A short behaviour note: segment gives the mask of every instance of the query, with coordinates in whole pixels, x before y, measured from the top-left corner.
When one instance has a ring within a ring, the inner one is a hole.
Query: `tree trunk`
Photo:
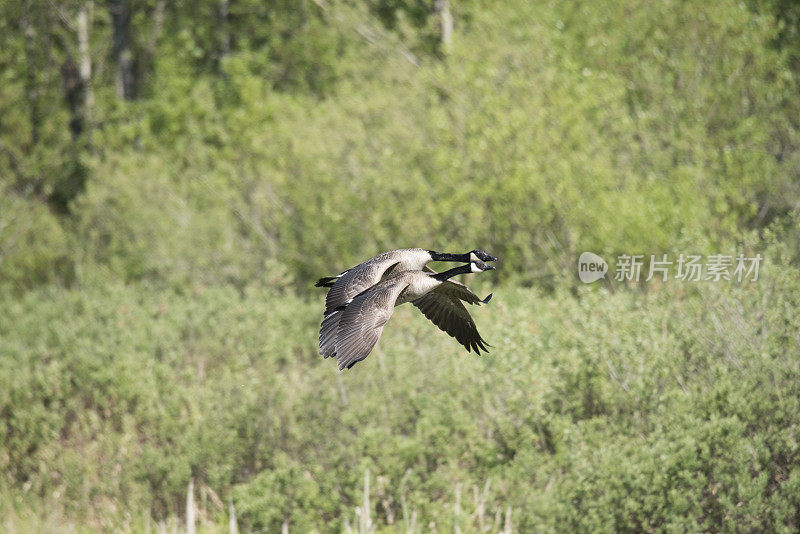
[[[228,26],[228,16],[229,0],[220,0],[219,14],[220,16],[221,42],[221,51],[220,56],[223,57],[227,56],[230,52],[230,36]]]
[[[127,0],[108,0],[108,7],[112,19],[113,35],[113,55],[117,65],[117,93],[120,99],[131,100],[136,97],[136,81],[132,45],[130,31],[130,10]]]
[[[449,0],[434,0],[434,11],[439,18],[441,51],[445,54],[449,52],[451,47],[453,28],[453,19],[450,11]]]
[[[80,6],[77,21],[79,64],[79,75],[84,89],[83,114],[83,119],[87,134],[91,136],[91,131],[93,116],[93,110],[94,100],[91,82],[91,60],[89,38],[89,32],[91,16],[93,9],[93,0],[89,0]]]
[[[78,139],[84,133],[89,133],[93,97],[90,84],[91,70],[91,60],[89,50],[89,12],[92,2],[90,1],[86,4],[82,4],[79,8],[76,20],[76,28],[78,44],[78,62],[77,65],[71,53],[67,51],[67,56],[61,67],[61,71],[66,99],[71,115],[69,126],[74,140]]]
[[[37,144],[39,140],[39,131],[41,124],[41,112],[39,104],[39,88],[36,73],[39,66],[37,59],[37,55],[36,32],[32,21],[31,2],[25,0],[20,23],[21,22],[24,34],[24,48],[26,64],[25,89],[26,95],[28,102],[28,112],[31,130],[31,139],[33,144]]]
[[[69,127],[73,140],[77,140],[81,135],[84,129],[84,117],[83,108],[85,88],[80,77],[78,67],[71,55],[67,55],[66,59],[61,66],[61,73],[65,96],[71,117]]]
[[[165,4],[165,0],[158,0],[155,6],[153,17],[153,23],[152,32],[144,53],[144,57],[139,64],[139,78],[142,79],[147,72],[149,72],[152,67],[163,26],[164,20]]]

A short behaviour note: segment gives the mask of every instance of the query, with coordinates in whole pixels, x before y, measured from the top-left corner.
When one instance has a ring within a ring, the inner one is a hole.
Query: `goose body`
[[[475,261],[496,261],[496,258],[481,250],[475,250],[462,254],[441,253],[420,248],[410,248],[390,251],[379,254],[358,265],[344,271],[336,276],[321,278],[315,285],[319,287],[330,287],[326,300],[325,316],[352,298],[395,273],[406,271],[421,271],[430,261],[460,261],[465,263]]]
[[[448,279],[458,274],[495,269],[480,261],[442,272],[415,270],[398,271],[375,284],[326,314],[321,326],[320,337],[320,351],[324,357],[336,356],[339,369],[349,368],[368,356],[380,337],[384,326],[393,313],[394,307],[411,301],[438,327],[456,339],[470,351],[487,351],[486,343],[478,332],[474,322],[461,301],[476,304],[488,302],[492,295],[482,300],[464,285]]]

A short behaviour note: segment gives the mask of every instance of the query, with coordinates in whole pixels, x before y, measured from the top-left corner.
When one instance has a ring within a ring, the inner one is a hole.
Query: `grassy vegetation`
[[[797,531],[800,527],[800,272],[800,9],[786,0],[695,2],[679,0],[451,2],[452,43],[444,43],[434,3],[405,0],[198,0],[190,3],[153,0],[0,0],[0,531],[180,529],[186,523],[189,486],[198,524],[211,531],[226,531],[230,520],[251,531],[440,531]],[[315,349],[322,299],[311,283],[383,250],[409,245],[457,253],[481,247],[502,258],[498,270],[471,280],[482,293],[496,293],[490,305],[473,310],[481,332],[494,347],[490,355],[474,358],[410,307],[399,308],[375,352],[350,372],[339,373]],[[756,283],[577,283],[574,263],[585,250],[609,259],[621,254],[764,254],[762,275]]]
[[[693,2],[517,2],[483,6],[458,2],[458,34],[446,58],[425,50],[425,30],[405,26],[400,2],[398,27],[386,30],[371,12],[333,1],[326,12],[310,1],[265,17],[261,25],[251,23],[261,7],[231,22],[241,25],[238,48],[208,66],[219,39],[201,40],[196,34],[213,20],[182,12],[172,14],[144,94],[135,101],[115,101],[113,80],[97,76],[91,150],[76,141],[32,141],[26,105],[23,35],[9,31],[8,84],[1,89],[0,172],[0,285],[17,291],[43,283],[90,282],[97,267],[120,280],[163,283],[179,289],[192,283],[249,285],[255,280],[304,288],[332,266],[348,265],[381,251],[410,245],[466,251],[479,245],[503,258],[508,268],[496,276],[550,288],[571,277],[574,258],[586,249],[603,254],[668,251],[686,237],[710,254],[745,230],[765,227],[790,213],[798,202],[798,83],[785,51],[772,45],[781,28],[772,12],[758,13],[735,1],[715,5]],[[65,215],[42,203],[71,179],[70,168],[84,177]],[[39,136],[66,129],[69,115],[64,109],[45,115]],[[56,72],[39,91],[52,96],[40,105],[62,105]],[[108,23],[97,11],[96,43],[107,37]],[[298,36],[299,42],[263,44],[272,35]],[[320,75],[314,90],[288,82]],[[290,58],[268,60],[272,46]],[[275,74],[285,67],[302,71],[285,77]],[[339,56],[314,52],[340,46]],[[360,36],[358,28],[375,35],[371,42]],[[299,24],[303,31],[287,31],[282,25]],[[294,20],[300,10],[308,24]],[[415,63],[401,52],[416,53]]]
[[[243,527],[274,532],[286,521],[297,531],[332,531],[359,524],[354,510],[364,502],[364,475],[370,472],[369,512],[375,526],[404,529],[414,515],[420,530],[477,530],[482,526],[504,527],[507,508],[513,528],[521,531],[720,530],[794,531],[800,523],[800,360],[798,354],[800,275],[772,248],[763,276],[755,283],[664,284],[658,291],[642,293],[591,287],[546,296],[533,289],[501,287],[490,304],[475,311],[477,323],[494,348],[486,357],[468,355],[409,306],[398,310],[375,352],[349,373],[339,373],[316,353],[315,338],[321,298],[301,298],[265,289],[199,286],[183,293],[116,284],[81,291],[47,288],[2,301],[0,391],[4,519],[46,526],[59,517],[92,528],[134,528],[183,516],[188,479],[193,479],[203,525],[225,527],[230,497]]]

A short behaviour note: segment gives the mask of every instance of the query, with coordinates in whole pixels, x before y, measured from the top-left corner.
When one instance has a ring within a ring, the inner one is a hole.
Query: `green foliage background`
[[[387,0],[176,1],[128,0],[135,92],[126,100],[117,91],[111,2],[0,1],[0,524],[8,528],[142,529],[183,518],[188,481],[195,480],[203,526],[223,529],[231,500],[243,528],[275,532],[287,520],[294,530],[327,532],[358,524],[365,472],[371,482],[369,513],[378,529],[496,530],[508,523],[518,531],[796,530],[800,522],[798,437],[798,215],[800,179],[797,7],[782,0],[708,3],[681,1],[449,2],[455,25],[452,45],[442,45],[433,3]],[[482,247],[501,258],[498,271],[471,282],[497,295],[489,306],[473,311],[493,353],[475,359],[408,309],[399,309],[376,353],[349,373],[338,374],[315,351],[321,295],[309,292],[310,283],[382,251],[409,245],[456,252]],[[574,261],[586,249],[610,258],[622,253],[763,253],[768,263],[758,283],[576,286]],[[82,8],[90,14],[91,103],[76,111],[69,99],[70,66],[80,61],[75,18]]]

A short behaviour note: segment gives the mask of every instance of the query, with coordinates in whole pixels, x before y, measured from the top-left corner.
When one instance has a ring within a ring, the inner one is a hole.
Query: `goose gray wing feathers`
[[[392,315],[397,298],[408,285],[407,281],[399,280],[394,283],[381,284],[370,290],[356,296],[342,311],[338,312],[341,316],[338,320],[337,330],[335,336],[335,353],[339,370],[348,368],[367,357],[381,336],[383,328]],[[325,325],[323,321],[323,330]]]
[[[335,342],[339,323],[342,315],[342,310],[335,310],[326,314],[321,325],[319,340],[319,346],[321,355],[326,358],[335,356],[336,352]]]
[[[401,263],[390,258],[386,259],[378,257],[347,270],[334,278],[334,282],[326,297],[326,308],[320,330],[319,341],[320,352],[324,358],[336,356],[336,349],[335,344],[338,328],[344,309],[353,298],[372,287],[386,275],[390,274]]]
[[[337,276],[326,297],[326,304],[325,317],[336,309],[346,304],[349,300],[374,285],[396,268],[400,261],[392,256],[382,258],[380,256],[345,271]]]

